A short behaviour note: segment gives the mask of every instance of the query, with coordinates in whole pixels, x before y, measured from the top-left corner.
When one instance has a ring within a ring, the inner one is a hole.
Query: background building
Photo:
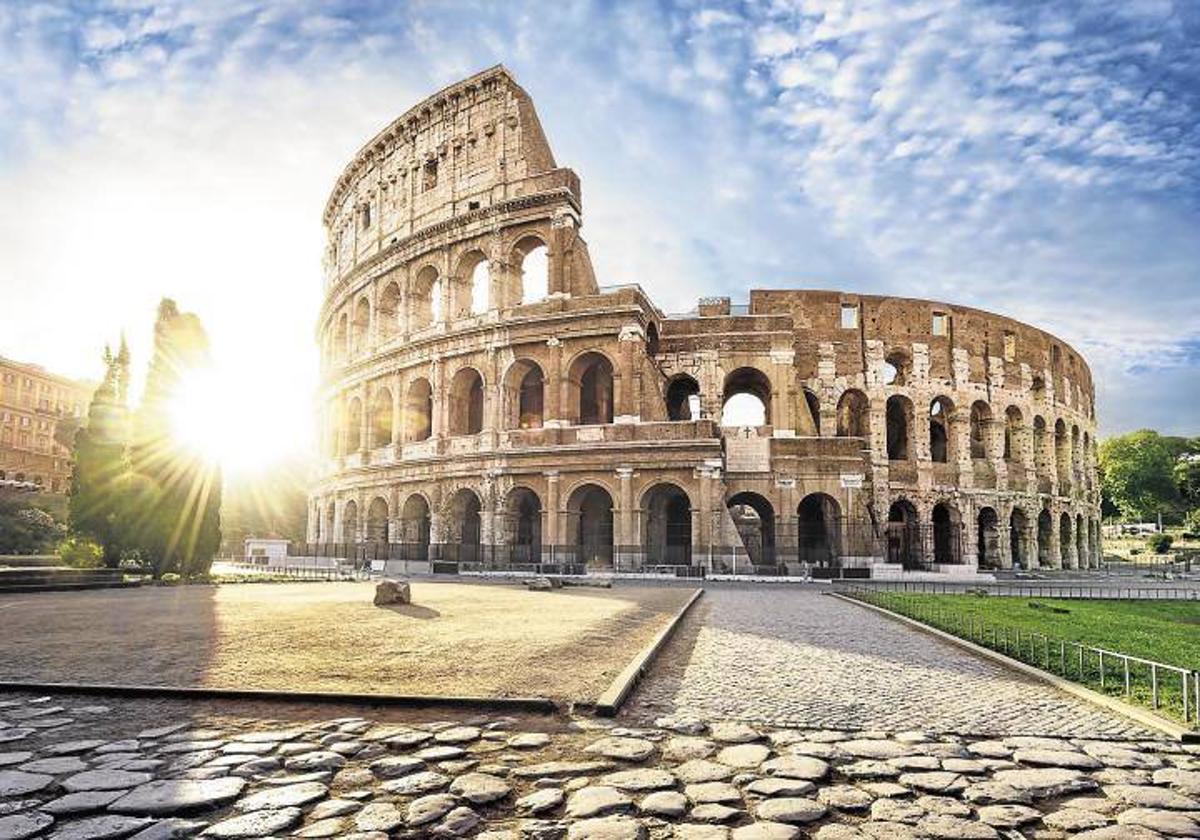
[[[923,300],[826,291],[754,290],[740,307],[723,298],[702,299],[690,314],[664,315],[637,285],[598,287],[583,239],[580,178],[556,164],[529,97],[499,66],[445,89],[400,117],[363,148],[342,174],[327,204],[326,298],[318,322],[323,361],[322,474],[309,498],[308,537],[315,553],[365,551],[405,557],[508,564],[550,560],[601,567],[655,565],[792,569],[807,564],[826,576],[852,568],[878,575],[914,569],[950,572],[980,568],[1089,566],[1099,561],[1099,513],[1093,388],[1087,363],[1066,343],[1032,326],[973,308]],[[753,419],[722,425],[722,416],[736,404]]]
[[[51,373],[37,365],[21,363],[0,357],[0,481],[35,484],[47,492],[64,493],[68,490],[71,471],[71,446],[74,430],[84,417],[95,386]]]

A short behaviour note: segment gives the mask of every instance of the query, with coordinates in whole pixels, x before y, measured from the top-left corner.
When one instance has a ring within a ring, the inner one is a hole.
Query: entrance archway
[[[463,487],[454,494],[448,507],[448,558],[464,562],[478,562],[480,554],[481,532],[481,502],[476,492]]]
[[[1034,567],[1034,559],[1029,549],[1028,540],[1028,533],[1029,525],[1028,518],[1022,509],[1014,508],[1010,516],[1009,533],[1010,555],[1013,569]]]
[[[765,497],[753,492],[740,492],[729,498],[726,504],[744,548],[752,563],[757,566],[770,566],[777,564],[775,513],[772,504]]]
[[[902,565],[906,569],[918,569],[924,567],[924,555],[918,514],[914,505],[906,499],[898,499],[890,505],[888,514],[887,535],[888,562]]]
[[[934,564],[956,564],[961,562],[960,532],[961,528],[958,512],[947,503],[942,502],[935,505],[932,512],[934,559]]]
[[[428,560],[428,549],[430,542],[431,519],[429,505],[422,495],[414,493],[408,497],[401,510],[401,516],[399,540],[404,546],[403,552],[405,560],[424,561]]]
[[[1043,509],[1039,514],[1037,522],[1037,543],[1038,563],[1041,568],[1048,568],[1052,566],[1052,546],[1053,542],[1052,527],[1052,517],[1048,510]]]
[[[612,497],[606,489],[596,484],[585,484],[572,492],[567,505],[571,538],[577,554],[577,561],[592,567],[612,568],[613,560],[614,517]]]
[[[511,547],[512,563],[537,563],[541,562],[542,528],[542,505],[536,493],[528,488],[520,487],[513,489],[507,496],[504,509],[505,513],[506,542]]]
[[[820,566],[837,566],[840,556],[840,507],[835,499],[825,493],[813,493],[803,499],[797,508],[798,550],[798,561]]]
[[[666,483],[656,485],[643,496],[642,541],[646,562],[650,564],[681,565],[690,565],[692,549],[692,510],[689,498],[684,490],[673,484]]]
[[[979,512],[977,519],[977,564],[980,569],[1001,569],[1000,544],[1000,532],[998,514],[992,507],[984,507]]]

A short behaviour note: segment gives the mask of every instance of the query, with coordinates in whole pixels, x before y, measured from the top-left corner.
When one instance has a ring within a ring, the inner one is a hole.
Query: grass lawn
[[[1081,672],[1076,648],[1061,652],[1059,641],[1074,642],[1193,670],[1200,670],[1200,601],[1137,601],[1027,598],[963,595],[913,595],[905,593],[876,593],[870,601],[1045,669],[1099,690],[1099,658],[1088,653]],[[1159,690],[1163,713],[1179,718],[1182,711],[1180,677],[1160,675]],[[1151,705],[1150,672],[1135,665],[1130,676],[1132,700],[1142,705]],[[1124,695],[1124,678],[1120,665],[1109,658],[1103,692]],[[1030,634],[1049,636],[1049,643],[1038,637]],[[1020,631],[1021,643],[1016,642],[1015,631]]]

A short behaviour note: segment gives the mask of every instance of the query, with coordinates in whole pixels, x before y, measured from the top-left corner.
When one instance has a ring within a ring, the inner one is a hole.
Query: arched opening
[[[380,338],[385,341],[395,337],[400,330],[401,289],[397,282],[392,281],[385,286],[379,297],[377,308],[377,320]]]
[[[1052,542],[1053,538],[1052,529],[1052,517],[1048,510],[1043,509],[1038,515],[1037,524],[1037,553],[1039,567],[1048,568],[1052,566]]]
[[[393,442],[393,397],[389,388],[379,388],[374,392],[372,404],[372,448],[378,448],[388,446]]]
[[[1010,516],[1009,531],[1009,540],[1011,564],[1014,569],[1033,568],[1032,557],[1028,543],[1029,524],[1028,518],[1024,511],[1019,508],[1014,508]]]
[[[432,433],[432,390],[429,381],[423,377],[415,380],[409,385],[405,398],[404,411],[404,430],[406,442],[416,442],[428,439]]]
[[[346,357],[348,353],[348,344],[349,338],[348,331],[349,319],[347,314],[344,311],[337,319],[334,335],[333,357],[337,359],[342,359]]]
[[[363,447],[362,432],[362,405],[358,397],[354,397],[347,404],[346,453],[353,453],[358,451]]]
[[[512,561],[518,563],[539,563],[541,559],[541,547],[542,507],[538,495],[528,488],[520,487],[513,489],[507,496],[504,509],[505,515],[506,540],[512,551]]]
[[[1075,568],[1076,565],[1072,556],[1073,541],[1072,534],[1072,521],[1070,515],[1064,512],[1060,517],[1059,524],[1059,538],[1060,556],[1063,568]]]
[[[480,553],[481,533],[481,502],[479,496],[470,489],[462,488],[452,496],[448,508],[447,534],[450,545],[449,558],[461,562],[478,562]]]
[[[844,392],[838,401],[837,410],[837,436],[842,437],[857,437],[866,439],[870,438],[869,409],[869,400],[861,390],[851,389]]]
[[[479,434],[483,428],[484,389],[482,377],[476,369],[467,367],[457,371],[451,381],[450,396],[448,407],[449,435],[456,436]]]
[[[376,497],[369,504],[367,513],[366,530],[366,541],[373,543],[386,543],[390,542],[387,502],[381,497]]]
[[[586,484],[576,489],[569,498],[567,508],[569,530],[577,555],[577,561],[590,567],[611,567],[613,560],[613,504],[611,496],[603,487],[593,484]]]
[[[505,376],[505,420],[507,428],[529,429],[542,427],[544,420],[544,406],[545,382],[542,370],[538,364],[530,360],[519,360],[510,367]]]
[[[958,512],[944,501],[935,505],[932,512],[932,517],[934,552],[933,556],[935,564],[958,564],[961,560],[960,527]]]
[[[514,249],[519,267],[519,280],[520,286],[515,297],[520,304],[531,304],[545,299],[549,293],[549,265],[548,250],[544,242],[536,237],[526,237],[518,242]]]
[[[1023,426],[1023,417],[1021,411],[1015,406],[1009,406],[1005,412],[1005,427],[1003,459],[1010,462],[1021,460],[1019,437]]]
[[[410,318],[410,329],[416,330],[441,321],[441,279],[435,266],[427,265],[417,273],[412,283],[409,296]]]
[[[1071,432],[1069,456],[1069,474],[1073,482],[1079,482],[1082,463],[1081,454],[1081,442],[1080,429],[1076,424],[1071,427]]]
[[[1000,553],[1000,535],[998,515],[992,507],[984,507],[979,512],[977,520],[977,566],[982,569],[999,569],[1002,565]]]
[[[414,493],[408,497],[401,509],[400,534],[400,542],[405,545],[405,559],[420,561],[428,561],[428,547],[430,543],[431,521],[430,509],[427,501],[422,495]]]
[[[914,505],[908,499],[898,499],[890,505],[888,514],[887,535],[888,562],[901,565],[906,569],[918,569],[924,567],[924,554],[918,513]]]
[[[752,564],[756,566],[772,566],[777,564],[775,511],[769,500],[759,494],[751,492],[741,492],[730,497],[726,503],[743,546]]]
[[[939,396],[931,402],[929,412],[929,424],[930,458],[933,463],[948,463],[951,459],[951,442],[950,425],[954,411],[954,403],[944,396]]]
[[[700,419],[700,385],[694,378],[685,374],[674,377],[668,384],[666,398],[668,419],[672,421],[686,421]]]
[[[489,310],[491,295],[491,279],[489,261],[483,252],[476,250],[469,253],[459,262],[460,275],[459,286],[456,290],[454,309],[456,316],[461,317],[483,314]]]
[[[590,425],[613,423],[614,399],[613,367],[607,356],[593,351],[582,354],[571,365],[568,378],[573,418],[578,425]]]
[[[366,297],[361,297],[357,300],[354,310],[354,318],[352,324],[352,340],[354,353],[362,353],[367,349],[369,342],[370,320],[370,305]]]
[[[652,322],[647,325],[645,331],[646,339],[645,353],[652,358],[658,355],[659,349],[659,331],[656,325]]]
[[[1082,514],[1076,516],[1075,525],[1076,555],[1078,568],[1088,568],[1089,564],[1088,558],[1087,539],[1088,535]]]
[[[911,458],[910,436],[909,431],[911,427],[913,411],[912,403],[908,398],[900,395],[892,395],[886,402],[886,430],[887,434],[886,447],[889,460],[896,461],[905,461]]]
[[[988,432],[992,419],[991,407],[983,401],[977,401],[972,404],[970,414],[970,439],[971,459],[976,460],[987,459],[989,455]]]
[[[1055,462],[1059,483],[1065,488],[1069,488],[1070,460],[1069,441],[1067,428],[1063,420],[1059,418],[1056,422],[1054,429],[1054,440]]]
[[[806,496],[797,507],[798,557],[800,562],[824,566],[836,566],[840,557],[840,506],[835,499],[825,493],[816,493]]]
[[[331,502],[326,510],[323,528],[320,537],[320,541],[326,543],[331,543],[336,542],[337,538],[335,533],[336,511],[335,503]]]
[[[902,350],[892,350],[885,356],[880,377],[883,383],[889,385],[904,386],[908,382],[911,365],[911,360],[909,354]]]
[[[685,491],[673,484],[664,483],[654,486],[643,497],[642,541],[646,562],[650,564],[691,565],[692,533],[692,511],[690,501]]]
[[[803,409],[806,415],[802,419],[800,431],[804,436],[820,436],[820,402],[816,393],[805,387],[802,391],[804,399]]]
[[[342,542],[348,544],[354,544],[359,541],[358,534],[358,518],[357,503],[352,500],[347,502],[343,510],[342,531]]]
[[[770,423],[772,390],[769,378],[759,370],[748,367],[735,369],[726,377],[722,393],[722,405],[721,426],[726,427],[759,427]]]

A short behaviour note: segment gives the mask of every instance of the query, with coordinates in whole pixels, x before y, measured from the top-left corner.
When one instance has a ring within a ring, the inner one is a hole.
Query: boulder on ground
[[[374,605],[411,604],[411,592],[409,582],[385,578],[377,583],[374,599]]]
[[[526,581],[527,588],[532,591],[547,591],[562,588],[562,579],[546,577],[535,577]]]

